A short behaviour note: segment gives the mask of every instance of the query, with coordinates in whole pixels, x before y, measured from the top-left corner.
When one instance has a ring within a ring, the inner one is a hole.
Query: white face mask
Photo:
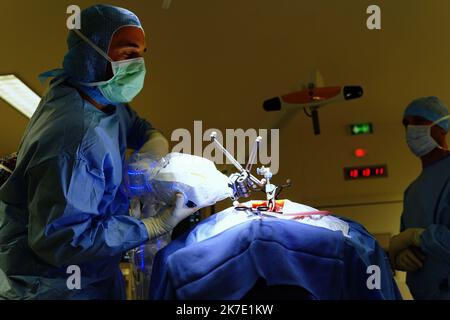
[[[408,146],[412,152],[414,154],[418,157],[422,157],[429,153],[436,148],[447,150],[439,145],[434,139],[431,135],[431,128],[435,125],[442,121],[450,118],[450,115],[439,119],[430,125],[408,125],[406,133],[406,139]]]

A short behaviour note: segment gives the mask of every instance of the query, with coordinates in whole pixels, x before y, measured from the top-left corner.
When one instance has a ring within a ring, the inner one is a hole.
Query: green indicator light
[[[351,133],[352,135],[371,134],[373,133],[372,123],[362,123],[360,124],[356,124],[350,125]]]

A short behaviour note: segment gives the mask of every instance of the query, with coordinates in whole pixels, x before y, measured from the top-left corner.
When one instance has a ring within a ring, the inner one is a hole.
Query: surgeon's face
[[[417,116],[409,116],[404,118],[402,123],[405,128],[405,131],[409,124],[410,125],[431,125],[433,122],[421,117]],[[431,135],[438,143],[442,145],[441,142],[446,139],[445,138],[446,133],[445,130],[440,127],[436,125],[434,125],[431,129]]]
[[[113,36],[108,53],[109,56],[112,60],[117,61],[133,59],[142,57],[147,50],[144,32],[141,28],[136,27],[132,26],[127,26],[118,30]],[[112,78],[113,74],[111,64],[108,64],[107,77],[108,79]]]
[[[402,122],[405,128],[406,129],[408,125],[431,125],[432,123],[432,122],[424,118],[417,116],[408,116],[403,119],[403,122]]]

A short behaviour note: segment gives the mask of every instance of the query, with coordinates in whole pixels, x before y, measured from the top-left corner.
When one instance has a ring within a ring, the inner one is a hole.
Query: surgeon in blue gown
[[[448,108],[438,97],[425,97],[414,100],[405,110],[403,122],[406,129],[406,140],[411,151],[421,160],[422,170],[420,174],[405,191],[404,200],[404,209],[401,219],[401,233],[391,239],[389,252],[392,264],[399,270],[407,271],[407,284],[412,294],[415,299],[450,299],[450,153],[445,139],[449,129],[449,113]]]
[[[183,197],[179,195],[155,217],[140,221],[128,215],[129,202],[121,187],[123,165],[127,148],[150,152],[161,156],[168,152],[168,141],[146,121],[138,116],[128,105],[143,87],[146,70],[143,55],[146,50],[145,35],[139,19],[128,10],[106,5],[96,5],[81,12],[81,30],[68,32],[68,52],[64,59],[63,68],[48,72],[42,77],[53,78],[49,88],[32,118],[21,141],[16,169],[0,190],[0,299],[124,299],[124,288],[119,263],[125,252],[171,230],[183,219],[195,212],[199,208],[186,208]],[[77,276],[72,266],[78,267],[80,279],[78,285],[72,276]]]

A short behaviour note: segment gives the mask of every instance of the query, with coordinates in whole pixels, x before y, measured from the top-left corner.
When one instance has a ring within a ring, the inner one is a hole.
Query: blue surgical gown
[[[128,215],[128,198],[120,191],[123,163],[127,147],[137,149],[145,142],[152,127],[148,122],[142,119],[127,105],[110,106],[103,112],[83,99],[76,90],[66,82],[52,88],[44,97],[26,129],[19,149],[17,166],[13,174],[0,190],[0,299],[124,299],[123,281],[119,267],[120,259],[126,251],[138,246],[149,239],[144,223]],[[66,284],[72,273],[66,273],[70,265],[79,266],[81,273],[81,290],[70,290]]]
[[[450,193],[450,156],[447,157],[424,168],[419,176],[406,190],[404,196],[404,210],[401,219],[401,231],[410,228],[426,228],[421,237],[421,248],[427,257],[423,268],[416,272],[407,273],[407,284],[412,294],[415,299],[450,299]]]
[[[310,299],[327,300],[354,299],[401,299],[401,295],[393,278],[389,262],[386,254],[371,235],[358,223],[344,219],[349,225],[349,237],[345,237],[341,231],[335,231],[294,221],[272,218],[254,219],[241,223],[211,237],[205,239],[204,234],[213,229],[220,223],[219,214],[205,220],[158,252],[154,262],[150,290],[150,298],[156,300],[166,299],[195,300],[242,300],[261,278],[270,286],[292,286],[305,289]],[[379,287],[371,287],[374,272],[371,267],[378,267]],[[289,299],[305,298],[303,292],[299,298],[297,291]]]

